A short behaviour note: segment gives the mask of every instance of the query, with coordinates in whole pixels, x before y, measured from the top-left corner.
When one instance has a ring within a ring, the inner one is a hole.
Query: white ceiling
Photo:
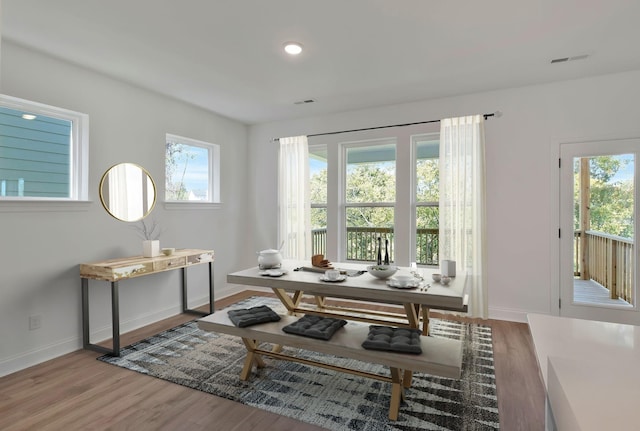
[[[451,1],[433,0],[2,0],[2,38],[21,44],[250,124],[384,105],[640,69],[640,0],[456,0]],[[281,44],[289,40],[301,41],[305,49],[297,58],[284,55]],[[587,59],[551,65],[551,59],[589,54]],[[315,103],[297,106],[293,102],[315,98]]]

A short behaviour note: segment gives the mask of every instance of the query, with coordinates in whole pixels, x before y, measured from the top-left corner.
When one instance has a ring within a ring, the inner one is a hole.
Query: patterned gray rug
[[[391,431],[428,430],[474,431],[497,430],[499,426],[491,333],[490,327],[433,319],[429,322],[431,336],[451,338],[463,341],[463,369],[461,380],[436,377],[415,372],[411,388],[406,391],[406,400],[401,406],[399,420],[391,421],[387,418],[390,393],[389,383],[296,363],[265,358],[266,367],[254,372],[249,382],[239,380],[246,350],[240,338],[200,330],[195,322],[189,322],[124,348],[121,357],[101,356],[99,360],[242,403],[333,430]],[[388,375],[387,367],[310,352],[297,350],[296,355],[381,374]],[[283,312],[280,302],[272,298],[253,297],[236,304],[231,308],[246,308],[265,304],[277,311]]]

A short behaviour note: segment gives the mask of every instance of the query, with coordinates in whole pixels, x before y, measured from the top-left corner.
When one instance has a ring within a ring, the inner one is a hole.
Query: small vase
[[[160,245],[159,240],[146,240],[144,241],[143,242],[143,257],[155,257],[160,255]]]

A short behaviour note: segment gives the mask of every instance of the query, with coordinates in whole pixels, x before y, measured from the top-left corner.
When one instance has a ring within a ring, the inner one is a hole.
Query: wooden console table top
[[[155,257],[149,257],[137,256],[122,258],[118,258],[97,262],[80,264],[80,277],[82,278],[115,282],[120,280],[132,278],[175,269],[184,268],[193,265],[214,262],[214,250],[186,249],[177,249],[172,255],[168,256],[163,255]]]

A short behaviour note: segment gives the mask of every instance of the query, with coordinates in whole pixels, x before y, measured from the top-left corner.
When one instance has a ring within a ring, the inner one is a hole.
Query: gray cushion
[[[329,340],[337,330],[347,323],[345,320],[323,317],[312,315],[305,315],[302,318],[295,322],[282,328],[283,331],[289,333],[318,339]]]
[[[418,354],[422,353],[421,347],[420,336],[421,332],[417,329],[401,328],[395,328],[383,326],[376,326],[372,325],[369,329],[368,338],[361,344],[365,349],[380,350],[397,352]]]
[[[261,323],[277,321],[280,321],[280,316],[267,306],[263,305],[247,309],[237,309],[228,311],[228,316],[235,326],[240,327],[245,327]]]

